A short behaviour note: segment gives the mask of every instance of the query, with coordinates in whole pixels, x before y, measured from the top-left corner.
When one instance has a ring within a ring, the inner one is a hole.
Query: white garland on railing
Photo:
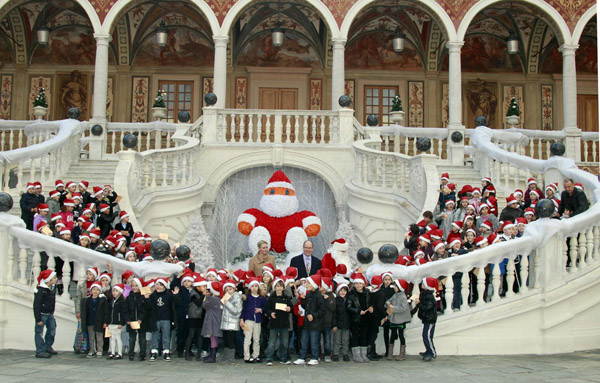
[[[107,131],[141,131],[146,132],[151,131],[174,132],[177,130],[177,124],[164,122],[160,121],[155,121],[147,123],[135,123],[113,122],[107,123]]]

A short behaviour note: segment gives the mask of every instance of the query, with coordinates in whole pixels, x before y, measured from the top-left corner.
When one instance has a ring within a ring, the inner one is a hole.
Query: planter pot
[[[161,120],[167,118],[167,110],[166,108],[154,107],[152,109],[152,114],[153,118],[157,120]]]
[[[506,118],[507,124],[514,128],[514,126],[519,124],[520,120],[520,116],[516,116],[515,115],[511,116],[507,116]]]
[[[390,115],[390,120],[395,123],[398,124],[402,123],[404,119],[404,116],[405,112],[403,111],[392,111],[388,114]]]
[[[34,107],[33,108],[33,114],[40,119],[47,115],[47,113],[48,107],[36,106]]]

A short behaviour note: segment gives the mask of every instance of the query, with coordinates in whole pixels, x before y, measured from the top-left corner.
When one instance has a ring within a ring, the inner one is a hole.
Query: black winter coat
[[[159,296],[157,291],[154,291],[149,298],[151,302],[150,306],[152,311],[149,311],[148,322],[148,331],[156,331],[157,327],[156,326],[155,307],[157,300]],[[170,313],[171,327],[173,328],[177,326],[177,319],[175,311],[175,307],[176,301],[179,302],[179,294],[173,294],[170,290],[166,290],[166,294],[171,294],[170,305]]]
[[[33,307],[34,315],[36,323],[42,321],[42,317],[41,314],[54,314],[55,308],[55,290],[38,286],[37,291],[34,295]]]
[[[366,305],[361,306],[358,294],[360,294],[356,290],[352,290],[352,291],[348,293],[346,301],[346,308],[349,314],[349,319],[351,324],[359,324],[361,321],[361,317],[370,318],[372,314],[371,313],[367,313],[362,316],[360,314],[361,311],[366,310],[372,305],[370,301],[370,294],[364,289],[362,294],[366,294]]]
[[[108,322],[109,308],[108,303],[106,297],[99,297],[98,306],[95,319],[93,323],[88,323],[88,319],[87,315],[88,311],[88,304],[91,297],[86,297],[81,299],[80,308],[81,327],[85,331],[87,326],[94,326],[94,332],[104,332],[103,325]]]
[[[312,330],[321,331],[323,328],[323,324],[325,313],[325,306],[326,304],[322,294],[318,291],[307,292],[306,298],[301,301],[301,305],[305,312],[305,317],[303,325],[303,329],[308,330]],[[313,315],[313,320],[311,321],[308,320],[308,315]]]
[[[385,311],[384,304],[385,304],[384,293],[383,289],[380,289],[375,292],[369,292],[370,298],[370,302],[374,309],[371,318],[373,322],[376,326],[379,326],[382,319],[387,315]]]
[[[430,290],[425,289],[421,288],[419,299],[419,304],[414,308],[418,310],[418,316],[422,321],[424,323],[431,324],[436,323],[437,319],[437,304],[434,293]]]
[[[346,299],[339,296],[335,298],[336,308],[334,314],[333,327],[337,327],[339,329],[350,329],[350,317],[348,312],[346,309]]]
[[[291,298],[284,293],[279,297],[274,291],[269,297],[265,309],[265,315],[269,318],[268,325],[268,329],[286,329],[290,327],[289,317],[291,312],[293,308],[291,302]],[[279,310],[275,309],[277,303],[284,304],[290,308],[290,312],[286,312]],[[270,315],[275,312],[275,319]]]
[[[130,292],[128,296],[125,301],[126,302],[128,317],[130,322],[141,320],[139,332],[147,332],[149,327],[148,320],[148,313],[152,310],[151,305],[150,299],[145,298],[141,293],[136,293]],[[133,332],[137,330],[132,330],[130,326],[126,327],[128,332]]]
[[[107,325],[111,324],[116,325],[120,325],[124,326],[129,321],[126,303],[124,298],[121,294],[117,299],[110,299],[109,304],[110,312],[108,316],[108,320],[105,322]]]

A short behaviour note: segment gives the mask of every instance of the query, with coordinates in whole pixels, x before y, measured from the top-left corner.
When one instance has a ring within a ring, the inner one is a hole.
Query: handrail
[[[355,140],[364,139],[368,136],[367,135],[365,129],[362,125],[357,119],[356,117],[353,117],[353,125],[355,136]]]

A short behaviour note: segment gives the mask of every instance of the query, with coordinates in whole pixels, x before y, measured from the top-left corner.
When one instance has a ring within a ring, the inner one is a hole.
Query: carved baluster
[[[507,264],[506,267],[506,272],[507,286],[506,297],[514,296],[513,287],[515,280],[515,262],[513,259],[509,259]]]
[[[23,181],[23,164],[24,163],[20,162],[17,167],[17,189],[20,190],[21,190],[24,185],[22,179]]]
[[[325,144],[325,118],[321,117],[319,117],[320,133],[320,144]]]
[[[172,163],[171,169],[172,177],[172,186],[177,186],[179,183],[178,176],[179,170],[179,166],[177,165],[181,164],[181,155],[179,154],[177,155],[169,156],[168,160]]]
[[[56,271],[56,264],[55,257],[52,255],[48,254],[47,268],[51,269]]]
[[[445,287],[444,285],[445,293],[445,299],[446,305],[445,314],[449,314],[453,312],[452,303],[453,303],[454,295],[454,284],[452,275],[451,274],[446,277]]]
[[[577,236],[575,235],[569,239],[569,249],[570,265],[569,272],[575,272],[577,268],[578,245],[577,240]]]
[[[188,181],[188,176],[187,178],[188,171],[187,173],[188,163],[188,157],[187,153],[183,153],[185,154],[182,154],[182,159],[183,163],[182,170],[181,183],[184,185],[186,185]]]
[[[250,114],[248,116],[248,126],[247,124],[248,130],[248,142],[250,142],[254,143],[254,115]]]
[[[71,268],[69,260],[63,258],[64,261],[62,269],[62,281],[64,290],[62,298],[63,297],[67,299],[70,299],[69,293],[69,289],[71,278]]]
[[[408,145],[409,143],[409,137],[404,137],[404,147],[402,155],[403,154],[408,155],[409,151]]]
[[[270,137],[271,133],[271,116],[270,114],[266,114],[265,117],[266,118],[265,123],[265,142],[272,142]]]
[[[593,262],[594,256],[594,240],[593,227],[589,229],[588,230],[586,236],[586,246],[587,250],[586,255],[586,263],[588,263]]]
[[[262,118],[263,118],[262,114],[258,114],[257,117],[257,126],[256,124],[257,132],[257,137],[256,142],[258,143],[263,142],[262,139]]]
[[[166,187],[168,185],[167,182],[167,160],[166,155],[163,156],[162,167],[163,178],[162,183],[162,187]]]
[[[501,261],[497,264],[493,264],[492,277],[492,286],[493,290],[492,297],[492,301],[496,301],[500,299],[500,290],[502,286],[501,285],[501,280],[500,275],[501,277],[500,269],[500,265]]]
[[[0,151],[4,151],[5,149],[5,139],[7,132],[12,132],[10,131],[0,131]],[[9,150],[12,150],[12,148],[9,148]]]
[[[238,142],[244,142],[245,126],[245,115],[240,115],[239,118],[239,138]]]
[[[34,287],[36,286],[37,282],[36,277],[40,274],[41,270],[41,255],[38,251],[34,251],[33,253],[32,266],[33,283]]]
[[[596,262],[600,257],[599,251],[600,251],[599,246],[600,248],[600,227],[596,226],[594,228],[594,249],[593,253],[594,259]]]
[[[586,267],[586,259],[587,247],[586,249],[587,243],[586,236],[585,232],[581,232],[579,235],[578,248],[578,254],[579,260],[578,269],[582,269]]]
[[[595,141],[595,143],[593,140],[592,145],[592,161],[590,162],[594,162],[598,163],[599,161],[597,157],[597,143],[599,142]]]
[[[545,149],[546,159],[549,159],[551,155],[550,150],[551,144],[554,142],[547,142],[545,146]]]
[[[588,156],[588,141],[583,140],[582,142],[583,144],[581,160],[583,162],[587,162]]]
[[[316,138],[317,134],[317,125],[316,116],[311,116],[311,123],[310,132],[311,138],[310,143],[312,144],[316,144],[317,142]]]
[[[110,153],[112,154],[116,153],[116,131],[114,131],[109,133],[111,136],[111,149]]]
[[[8,234],[8,248],[7,271],[7,280],[9,281],[13,281],[14,277],[15,252],[15,247],[14,249],[15,242],[14,238]]]
[[[19,254],[19,273],[20,277],[19,279],[19,283],[23,284],[27,284],[27,272],[28,256],[27,249],[21,248]]]
[[[466,271],[462,273],[461,282],[461,298],[462,302],[461,305],[460,310],[466,310],[470,309],[469,302],[469,298],[470,280],[468,271]]]

